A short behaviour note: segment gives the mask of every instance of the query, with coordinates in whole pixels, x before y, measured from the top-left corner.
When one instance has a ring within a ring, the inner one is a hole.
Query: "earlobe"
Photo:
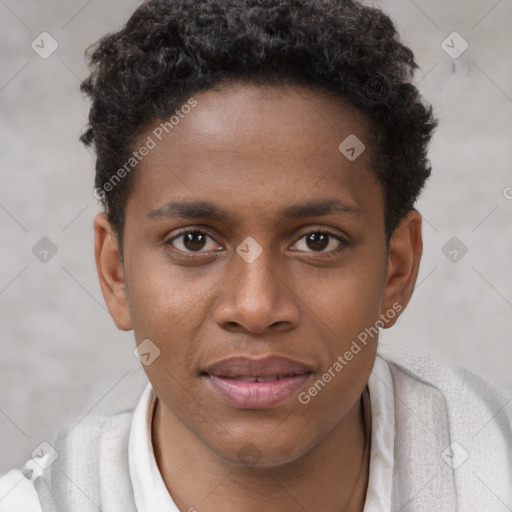
[[[387,266],[382,315],[391,309],[396,309],[400,306],[399,312],[405,309],[413,293],[417,277],[423,248],[421,229],[422,218],[419,212],[413,209],[404,217],[394,232],[390,240],[389,254]],[[397,315],[384,326],[387,328],[393,326],[399,316]]]
[[[125,273],[117,244],[117,238],[111,224],[104,213],[99,213],[94,220],[95,244],[95,256],[96,264],[100,285],[104,299],[116,326],[122,330],[131,330],[132,326],[126,289]]]

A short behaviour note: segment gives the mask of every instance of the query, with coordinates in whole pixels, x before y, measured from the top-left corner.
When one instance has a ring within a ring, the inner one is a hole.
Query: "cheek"
[[[141,254],[131,260],[130,268],[136,270],[129,273],[127,277],[129,292],[130,311],[137,340],[152,336],[162,341],[177,337],[172,333],[190,329],[194,325],[191,319],[199,314],[205,315],[204,306],[209,296],[214,292],[216,281],[214,274],[205,272],[198,276],[197,269],[178,267],[169,263],[162,255],[151,255],[143,261],[145,255]]]
[[[298,295],[304,305],[305,314],[313,321],[317,323],[317,327],[327,329],[334,337],[346,342],[347,338],[355,337],[366,328],[374,324],[378,320],[382,304],[385,269],[383,264],[377,265],[375,261],[366,262],[362,260],[356,264],[323,273],[318,273],[314,276],[305,277],[300,287],[301,291]]]
[[[363,266],[351,268],[350,272],[342,272],[328,281],[328,292],[321,293],[320,287],[308,287],[308,296],[306,302],[310,303],[313,314],[308,314],[309,321],[313,322],[308,329],[319,339],[318,350],[322,360],[322,367],[314,379],[303,391],[298,399],[304,409],[303,417],[311,429],[319,429],[326,432],[342,418],[359,397],[369,379],[376,355],[379,331],[376,325],[379,319],[382,296],[381,289],[382,269],[375,267],[374,271],[366,271]]]
[[[341,403],[350,404],[357,398],[367,382],[373,367],[378,344],[380,311],[382,303],[385,268],[381,260],[366,258],[362,256],[356,264],[338,269],[323,280],[309,280],[304,288],[303,300],[308,306],[304,321],[310,323],[305,329],[319,340],[317,349],[322,361],[322,368],[314,387],[307,390],[304,399],[315,412],[321,415],[322,407],[332,411],[334,415],[339,414]]]
[[[202,391],[196,380],[197,356],[208,337],[203,333],[211,313],[212,296],[218,289],[219,276],[212,272],[205,272],[198,276],[197,269],[178,269],[160,258],[154,258],[151,264],[140,264],[133,258],[130,267],[145,270],[132,273],[129,280],[130,300],[130,308],[135,339],[140,343],[148,338],[158,349],[158,358],[144,369],[157,392],[172,409],[181,410],[188,410],[192,400],[191,396],[197,397]],[[196,417],[197,412],[193,407],[188,413]]]

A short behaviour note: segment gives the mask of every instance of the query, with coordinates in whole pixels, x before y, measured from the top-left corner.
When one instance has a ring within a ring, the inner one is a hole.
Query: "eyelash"
[[[311,253],[307,252],[307,254],[317,254],[321,256],[314,256],[314,258],[319,259],[334,257],[346,249],[350,245],[348,241],[342,238],[338,235],[326,229],[315,229],[302,233],[298,238],[296,243],[311,234],[316,234],[318,233],[325,234],[336,240],[341,244],[335,249],[324,252],[313,252]],[[176,234],[165,242],[165,246],[172,246],[172,242],[187,234],[196,234],[205,235],[214,240],[214,237],[209,233],[202,229],[197,228],[193,229],[186,229]],[[211,255],[212,251],[202,252],[185,252],[179,249],[172,249],[179,252],[181,256],[187,259],[199,259]],[[298,251],[302,253],[306,251]]]

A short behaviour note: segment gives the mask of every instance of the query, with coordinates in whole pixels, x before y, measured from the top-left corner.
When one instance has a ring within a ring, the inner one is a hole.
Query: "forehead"
[[[167,204],[172,199],[205,200],[243,211],[255,207],[280,207],[294,204],[300,200],[337,199],[364,210],[380,201],[381,190],[370,167],[371,153],[366,120],[358,110],[339,99],[323,92],[296,86],[268,86],[244,84],[235,84],[199,93],[194,96],[195,107],[178,110],[172,124],[164,120],[156,120],[139,136],[138,145],[153,139],[154,147],[137,167],[131,199],[136,199],[138,209],[151,213]],[[357,158],[352,159],[353,153],[347,153],[345,141],[355,148]]]

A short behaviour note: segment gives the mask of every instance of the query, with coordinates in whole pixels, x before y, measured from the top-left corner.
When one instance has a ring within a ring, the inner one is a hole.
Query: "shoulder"
[[[70,448],[74,451],[89,451],[92,449],[95,453],[102,449],[102,441],[106,439],[122,440],[128,438],[133,413],[133,409],[121,411],[111,415],[97,415],[87,416],[75,424],[67,426],[60,430],[56,437],[55,444],[64,449]]]
[[[425,446],[435,446],[435,463],[443,466],[440,459],[453,470],[453,477],[461,510],[499,510],[500,502],[512,502],[512,391],[461,365],[443,356],[435,354],[414,354],[402,346],[384,346],[379,349],[379,356],[387,362],[393,379],[395,402],[395,416],[403,424],[413,425],[415,421],[419,423],[415,440],[409,440],[411,448],[425,452]]]
[[[507,407],[512,399],[512,389],[508,389],[478,373],[455,362],[446,357],[439,354],[412,353],[411,349],[404,348],[403,345],[394,346],[390,345],[385,345],[379,349],[379,356],[389,364],[390,368],[408,375],[411,378],[439,389],[451,407],[466,407],[470,404],[481,412],[485,409],[489,409],[495,414],[502,411],[505,418],[510,419],[509,408]]]
[[[96,497],[98,493],[98,479],[105,463],[113,468],[117,465],[125,471],[125,478],[128,472],[127,450],[133,410],[126,410],[110,415],[87,416],[77,423],[64,426],[51,442],[44,442],[39,445],[22,467],[14,469],[0,477],[0,512],[42,512],[67,505],[62,503],[63,498],[66,503],[69,499],[70,481],[79,486],[91,497]]]

